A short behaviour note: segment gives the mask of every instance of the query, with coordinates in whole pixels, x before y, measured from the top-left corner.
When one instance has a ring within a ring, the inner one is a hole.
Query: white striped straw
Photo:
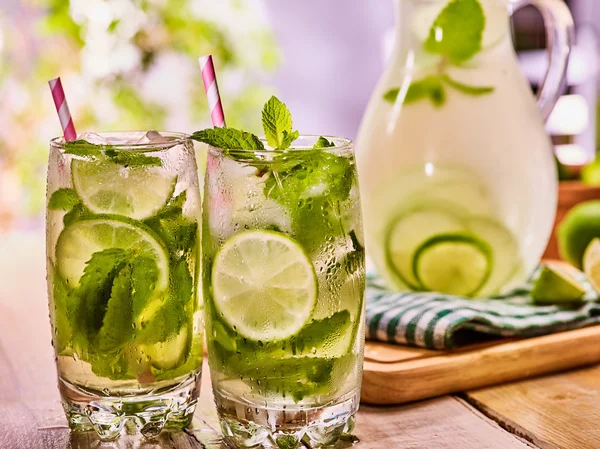
[[[223,109],[219,93],[216,75],[213,62],[212,55],[208,55],[198,58],[207,97],[210,111],[212,123],[214,127],[226,127]]]
[[[56,109],[59,117],[65,140],[70,141],[76,140],[77,135],[69,109],[64,92],[60,77],[48,81]]]

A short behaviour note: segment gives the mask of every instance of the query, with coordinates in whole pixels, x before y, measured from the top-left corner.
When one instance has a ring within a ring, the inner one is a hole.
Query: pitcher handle
[[[513,0],[511,4],[512,8],[511,14],[524,6],[531,5],[535,7],[541,12],[545,25],[547,41],[547,50],[549,57],[548,69],[537,95],[537,102],[544,120],[548,119],[565,86],[569,58],[575,37],[573,19],[569,9],[563,0]]]

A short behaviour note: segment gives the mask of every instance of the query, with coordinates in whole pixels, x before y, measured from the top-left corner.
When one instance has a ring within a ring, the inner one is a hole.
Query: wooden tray
[[[455,351],[435,351],[374,342],[366,342],[361,401],[371,404],[399,404],[464,391],[600,362],[600,325],[589,327],[545,336],[526,339],[504,339],[489,343],[465,347]]]

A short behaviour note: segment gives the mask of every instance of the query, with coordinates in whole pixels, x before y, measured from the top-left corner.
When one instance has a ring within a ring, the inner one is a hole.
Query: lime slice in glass
[[[596,292],[600,293],[600,238],[594,238],[587,247],[584,253],[583,262],[584,270],[588,280],[596,291]]]
[[[487,282],[478,293],[479,296],[488,296],[496,294],[505,286],[518,268],[520,264],[520,251],[518,242],[513,233],[501,223],[489,217],[470,217],[465,222],[466,228],[473,234],[488,243],[493,251],[493,270]]]
[[[584,277],[582,272],[571,266],[563,262],[546,262],[543,265],[539,275],[534,284],[532,289],[531,296],[535,303],[540,304],[554,304],[564,302],[571,302],[580,300],[586,293],[585,287],[580,280]]]
[[[56,259],[58,271],[71,288],[77,286],[86,266],[93,254],[111,248],[116,248],[134,251],[138,254],[150,257],[156,261],[159,271],[159,276],[155,288],[157,292],[164,291],[168,288],[169,270],[169,262],[168,253],[150,228],[132,220],[117,216],[105,215],[77,221],[64,228],[58,239],[56,246]]]
[[[449,233],[434,236],[425,241],[416,251],[413,263],[413,273],[425,290],[463,296],[472,296],[478,292],[488,279],[492,270],[492,250],[486,242],[468,233]]]
[[[465,228],[460,218],[443,209],[417,209],[403,214],[391,223],[388,229],[385,244],[386,258],[389,269],[402,281],[415,290],[420,288],[419,282],[413,274],[413,263],[415,252],[423,242],[432,236],[439,234],[463,231]]]
[[[254,340],[268,341],[286,338],[295,334],[307,323],[310,318],[317,299],[317,279],[312,263],[301,246],[294,240],[280,233],[268,231],[254,230],[240,233],[227,240],[215,257],[212,269],[212,283],[214,302],[217,310],[229,325],[241,335]]]
[[[188,330],[187,326],[183,326],[179,332],[164,342],[159,342],[147,345],[140,345],[140,349],[146,356],[150,357],[150,361],[152,365],[159,369],[166,370],[172,369],[184,361],[189,347]]]
[[[112,162],[96,161],[73,160],[71,165],[73,185],[77,193],[88,209],[97,214],[117,214],[140,220],[150,217],[160,210],[172,196],[175,188],[177,177],[167,173],[161,167],[147,166],[138,166],[126,167]]]

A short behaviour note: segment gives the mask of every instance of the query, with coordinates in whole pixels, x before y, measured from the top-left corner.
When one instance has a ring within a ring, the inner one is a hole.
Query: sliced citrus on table
[[[151,229],[139,223],[120,216],[102,215],[77,221],[65,227],[58,239],[56,246],[56,262],[59,273],[71,288],[79,285],[79,281],[84,272],[87,262],[91,259],[93,254],[111,248],[116,248],[134,251],[137,255],[142,255],[152,258],[156,263],[159,270],[159,276],[155,287],[155,291],[164,291],[168,289],[169,271],[169,257],[166,249]]]
[[[435,235],[422,243],[416,251],[413,262],[413,271],[420,284],[425,290],[463,296],[473,296],[479,291],[489,278],[493,267],[493,255],[491,247],[484,241],[468,233],[460,232]]]
[[[461,231],[465,229],[461,219],[450,212],[443,209],[432,209],[426,208],[409,211],[401,215],[391,223],[388,229],[385,243],[386,259],[389,268],[399,279],[415,290],[419,288],[419,283],[413,273],[413,263],[415,252],[424,241],[437,234]]]
[[[73,185],[77,193],[87,208],[98,214],[117,214],[140,220],[150,217],[160,210],[172,196],[175,188],[177,177],[167,172],[160,167],[150,166],[135,166],[127,167],[108,161],[87,161],[75,159],[71,165]]]
[[[563,262],[545,262],[542,266],[540,273],[533,286],[531,294],[533,301],[538,304],[555,304],[563,302],[571,302],[581,300],[587,291],[582,283],[583,273],[571,266]]]
[[[214,303],[217,310],[228,324],[242,336],[255,340],[268,341],[286,338],[295,334],[309,321],[317,299],[317,280],[313,265],[303,249],[295,240],[280,233],[261,230],[253,230],[240,233],[227,240],[216,255],[212,269],[212,283]]]
[[[584,270],[588,280],[596,292],[600,293],[600,238],[594,238],[585,250],[583,261]]]

